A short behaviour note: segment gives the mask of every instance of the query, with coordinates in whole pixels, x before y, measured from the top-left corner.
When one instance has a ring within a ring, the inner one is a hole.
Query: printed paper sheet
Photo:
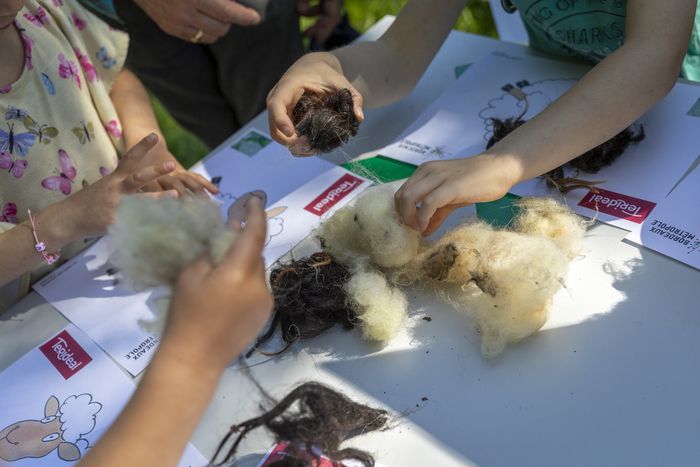
[[[416,164],[428,161],[472,156],[483,151],[493,131],[492,118],[521,118],[529,120],[565,92],[587,71],[586,67],[551,60],[491,54],[473,65],[409,127],[397,142],[379,151],[383,155]],[[599,193],[576,189],[566,196],[568,204],[577,212],[629,230],[636,230],[657,204],[662,201],[672,187],[698,155],[697,136],[700,132],[700,119],[691,111],[700,94],[700,87],[679,83],[667,96],[638,121],[644,126],[646,138],[636,146],[632,146],[612,165],[595,174],[577,173],[569,169],[565,175],[591,181],[602,181]],[[541,178],[516,185],[511,191],[519,195],[560,195],[548,188]]]
[[[35,290],[68,319],[86,333],[116,361],[134,376],[139,374],[148,364],[158,344],[159,336],[147,326],[167,307],[167,292],[164,288],[149,289],[137,292],[128,289],[117,282],[108,260],[110,251],[109,238],[106,237],[34,285]],[[343,206],[369,186],[369,182],[339,167],[332,168],[293,191],[268,207],[268,238],[264,253],[265,262],[268,267],[308,235],[319,223],[321,219]],[[221,209],[228,209],[228,204]]]
[[[0,465],[14,466],[70,466],[80,460],[96,443],[118,416],[135,390],[135,385],[90,339],[73,325],[69,325],[61,332],[23,356],[0,374],[0,392],[2,396],[0,407]],[[179,467],[199,467],[207,465],[207,461],[192,445],[188,445]]]

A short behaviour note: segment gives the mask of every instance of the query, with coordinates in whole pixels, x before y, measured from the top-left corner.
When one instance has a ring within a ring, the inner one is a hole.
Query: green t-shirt
[[[519,11],[529,35],[531,46],[552,54],[583,57],[594,62],[598,62],[620,47],[624,41],[627,0],[504,0],[504,5],[511,4]],[[700,81],[700,2],[695,17],[695,24],[687,53],[681,71],[681,76],[690,80]]]

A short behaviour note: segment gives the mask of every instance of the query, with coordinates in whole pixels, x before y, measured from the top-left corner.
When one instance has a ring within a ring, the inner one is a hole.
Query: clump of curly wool
[[[446,300],[468,315],[481,335],[481,349],[485,357],[496,357],[509,345],[529,336],[539,330],[546,321],[553,296],[562,285],[568,266],[568,258],[550,239],[502,230],[495,230],[486,223],[476,222],[461,226],[449,232],[401,271],[398,277],[405,283],[426,280],[430,281],[439,289]]]
[[[347,265],[356,265],[361,258],[366,258],[373,264],[382,268],[392,268],[401,266],[409,262],[417,255],[421,242],[420,234],[403,224],[396,211],[394,203],[394,190],[391,186],[379,185],[365,191],[354,204],[341,209],[319,227],[317,234],[321,241],[322,247],[339,261]]]
[[[581,254],[583,234],[588,223],[574,213],[564,204],[548,197],[526,197],[520,199],[517,203],[520,208],[520,213],[515,219],[510,228],[515,231],[551,239],[564,253],[570,260]]]
[[[361,323],[363,338],[374,341],[387,342],[395,336],[402,326],[407,315],[407,300],[403,292],[397,288],[391,286],[384,275],[377,271],[361,269],[353,273],[344,287],[351,307],[356,311],[357,316]]]
[[[182,269],[191,261],[206,252],[210,253],[212,260],[219,263],[234,242],[236,234],[226,227],[219,211],[219,207],[210,200],[193,197],[178,199],[158,199],[130,196],[123,199],[119,205],[114,223],[109,229],[112,251],[110,261],[122,274],[127,281],[139,286],[174,285]]]

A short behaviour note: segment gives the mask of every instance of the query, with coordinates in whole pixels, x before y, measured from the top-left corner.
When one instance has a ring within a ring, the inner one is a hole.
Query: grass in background
[[[158,121],[171,151],[184,167],[189,167],[206,155],[209,151],[206,145],[193,135],[179,125],[156,99],[152,98],[154,107]],[[359,32],[364,32],[368,29],[385,15],[397,15],[407,0],[345,0],[345,7],[351,23]],[[457,30],[495,37],[496,32],[490,9],[487,0],[473,0],[462,12],[455,27]],[[305,29],[312,23],[313,19],[302,19],[301,27]]]

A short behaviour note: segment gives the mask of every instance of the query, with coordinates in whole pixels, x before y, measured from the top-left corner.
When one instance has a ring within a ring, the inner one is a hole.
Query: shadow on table
[[[438,443],[479,465],[562,465],[573,466],[604,465],[688,465],[700,457],[700,445],[696,444],[697,421],[700,417],[700,368],[697,363],[700,347],[700,273],[644,249],[635,258],[617,266],[602,258],[590,258],[588,272],[608,279],[610,291],[571,287],[570,300],[581,312],[583,321],[544,331],[511,348],[495,361],[487,361],[479,355],[479,337],[469,329],[465,319],[446,306],[438,306],[431,311],[432,321],[412,328],[419,346],[412,348],[323,363],[323,367],[400,412],[410,411],[410,419]],[[616,293],[621,297],[612,309],[595,309],[599,295]],[[659,277],[657,266],[662,263],[668,277]],[[569,276],[569,282],[588,278]],[[698,299],[688,303],[689,292]],[[594,227],[588,235],[597,235]]]

